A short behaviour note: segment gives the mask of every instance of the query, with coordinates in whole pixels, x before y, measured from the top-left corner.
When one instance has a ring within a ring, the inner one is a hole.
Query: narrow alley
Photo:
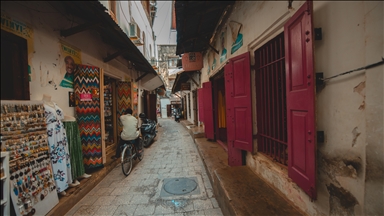
[[[150,147],[145,149],[143,161],[134,161],[132,173],[126,178],[122,172],[120,164],[117,166],[77,204],[65,215],[223,215],[213,194],[213,190],[200,156],[192,139],[188,132],[181,124],[176,122],[172,119],[159,119],[160,126],[158,129],[158,135],[155,139],[155,141]],[[183,188],[179,192],[177,188]]]

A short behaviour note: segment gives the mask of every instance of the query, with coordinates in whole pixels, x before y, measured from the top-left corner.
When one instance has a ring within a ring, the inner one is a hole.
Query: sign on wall
[[[223,63],[227,58],[226,40],[226,38],[227,28],[226,26],[220,36],[220,42],[221,50],[220,59],[220,63]]]
[[[73,85],[74,75],[77,69],[77,65],[82,63],[81,62],[81,50],[63,41],[60,41],[60,53],[59,57],[60,65],[62,64],[63,65],[60,70],[60,73],[63,78],[60,84],[61,87],[66,88],[73,88]]]
[[[191,84],[189,83],[181,83],[181,90],[180,88],[181,91],[186,90],[190,90],[191,88]]]
[[[242,24],[235,21],[230,21],[229,25],[231,30],[232,40],[231,54],[235,53],[241,46],[242,48],[243,42],[243,34],[241,33],[242,25]]]
[[[184,71],[194,71],[199,70],[203,68],[203,61],[202,54],[199,52],[191,52],[189,53],[184,53],[182,57],[182,66]]]

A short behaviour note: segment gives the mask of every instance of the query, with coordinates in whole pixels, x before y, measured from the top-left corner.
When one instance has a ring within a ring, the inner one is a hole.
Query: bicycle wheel
[[[139,162],[140,161],[143,159],[144,155],[143,141],[144,140],[140,139],[139,144],[139,149],[141,149],[141,153],[139,157],[138,155]],[[137,151],[139,151],[138,148]]]
[[[132,169],[132,157],[131,148],[130,150],[129,145],[127,145],[124,149],[122,153],[122,161],[121,166],[122,164],[122,170],[125,176],[128,176],[130,173]]]

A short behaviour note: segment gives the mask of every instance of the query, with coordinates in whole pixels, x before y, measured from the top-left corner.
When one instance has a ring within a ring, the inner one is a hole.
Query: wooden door
[[[210,82],[207,82],[203,83],[203,94],[204,100],[203,104],[204,108],[204,116],[205,134],[206,138],[213,140],[215,139],[214,134],[213,116],[212,97],[212,83]]]
[[[1,30],[1,100],[30,100],[29,74],[28,73],[28,60],[27,43],[26,39],[20,37],[6,31]]]
[[[307,1],[293,16],[284,26],[286,65],[286,83],[287,105],[288,150],[289,157],[288,162],[288,176],[301,187],[312,199],[316,199],[316,146],[315,105],[315,92],[313,52],[313,27],[312,14],[313,12],[312,1]]]
[[[229,138],[231,138],[231,143],[235,148],[252,152],[253,150],[252,108],[251,97],[251,85],[250,62],[249,52],[247,52],[231,59],[229,64],[225,68],[225,85],[227,113],[229,114],[227,121]]]

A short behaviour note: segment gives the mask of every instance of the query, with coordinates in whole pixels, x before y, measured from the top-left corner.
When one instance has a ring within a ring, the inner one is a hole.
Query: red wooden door
[[[199,121],[204,122],[204,111],[203,106],[204,108],[203,104],[204,98],[203,99],[204,95],[203,92],[203,88],[199,88],[201,89],[198,89],[198,115]]]
[[[231,60],[224,68],[225,80],[226,113],[227,131],[227,140],[228,146],[227,144],[228,152],[228,165],[231,166],[239,166],[243,165],[242,162],[242,155],[241,150],[234,147],[235,132],[235,128],[233,123],[234,121],[234,117],[233,119],[234,114],[233,112],[234,108],[233,103],[233,68]]]
[[[212,83],[210,82],[207,82],[203,83],[203,97],[204,103],[203,101],[204,118],[204,122],[205,134],[206,138],[210,139],[214,139],[214,132],[213,117],[212,98]]]
[[[225,68],[226,102],[228,117],[227,116],[228,128],[228,140],[233,141],[233,146],[236,148],[252,152],[253,150],[253,141],[252,118],[251,88],[250,59],[249,52],[247,52],[231,59],[229,64]]]
[[[285,40],[286,70],[287,115],[288,139],[288,151],[289,155],[288,166],[288,173],[290,178],[309,195],[312,199],[316,199],[316,139],[315,135],[316,131],[315,124],[315,96],[313,50],[312,1],[307,1],[284,26]]]

